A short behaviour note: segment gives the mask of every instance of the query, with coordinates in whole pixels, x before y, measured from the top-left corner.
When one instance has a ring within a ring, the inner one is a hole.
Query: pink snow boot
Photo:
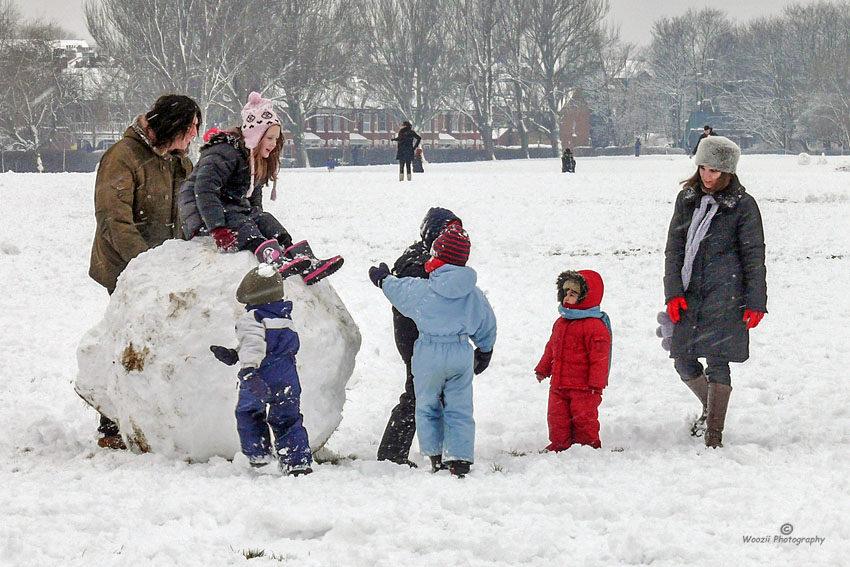
[[[283,278],[300,273],[311,266],[308,258],[292,258],[288,257],[276,239],[269,239],[262,243],[255,251],[255,256],[259,262],[271,264],[276,267]]]
[[[285,250],[284,254],[288,257],[296,259],[306,259],[310,264],[301,270],[301,274],[306,285],[312,285],[329,276],[336,272],[342,265],[344,261],[342,257],[338,255],[332,257],[324,260],[316,258],[309,245],[305,239],[291,246]]]

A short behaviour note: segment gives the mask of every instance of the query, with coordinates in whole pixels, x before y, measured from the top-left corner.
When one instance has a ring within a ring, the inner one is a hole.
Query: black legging
[[[411,172],[411,166],[412,160],[399,160],[400,170],[399,169],[400,174],[404,174],[405,167],[406,167],[406,171],[410,176]]]

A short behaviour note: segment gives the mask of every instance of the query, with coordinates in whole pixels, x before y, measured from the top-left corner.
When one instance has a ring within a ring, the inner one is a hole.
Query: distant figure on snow
[[[634,146],[634,153],[635,157],[639,157],[640,155],[641,143],[640,138],[636,138]]]
[[[418,173],[424,173],[423,162],[423,151],[421,147],[417,147],[414,152],[414,156],[412,162],[412,171]]]
[[[403,181],[405,169],[407,173],[407,179],[412,180],[411,164],[414,157],[414,152],[418,147],[421,142],[421,136],[414,131],[410,122],[405,119],[396,137],[392,138],[398,145],[396,158],[399,162],[399,181]]]
[[[713,129],[710,125],[705,125],[703,133],[699,137],[697,142],[692,151],[692,156],[695,156],[702,140],[710,136],[717,136]]]
[[[564,148],[561,158],[562,164],[562,172],[567,172],[574,173],[575,171],[576,162],[573,154],[570,148]]]
[[[336,162],[335,158],[331,157],[329,157],[326,161],[326,166],[329,172],[334,170],[336,166]]]

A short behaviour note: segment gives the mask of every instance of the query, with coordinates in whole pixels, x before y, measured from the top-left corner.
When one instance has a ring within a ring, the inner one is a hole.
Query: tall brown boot
[[[705,424],[707,417],[708,395],[708,383],[705,375],[701,374],[695,378],[684,381],[684,382],[700,401],[702,405],[702,411],[700,416],[693,423],[691,429],[691,435],[695,437],[699,437],[703,435],[706,427]]]
[[[708,413],[706,422],[707,426],[705,436],[705,446],[712,448],[722,447],[722,434],[724,427],[730,394],[732,390],[732,386],[711,382],[708,385]]]

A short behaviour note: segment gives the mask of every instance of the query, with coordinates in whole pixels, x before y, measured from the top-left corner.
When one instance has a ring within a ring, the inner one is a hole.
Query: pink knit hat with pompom
[[[251,92],[249,96],[248,102],[243,108],[241,112],[242,124],[241,128],[246,146],[249,150],[255,148],[268,128],[273,125],[282,125],[274,110],[272,101],[262,98],[260,94],[256,92]]]

